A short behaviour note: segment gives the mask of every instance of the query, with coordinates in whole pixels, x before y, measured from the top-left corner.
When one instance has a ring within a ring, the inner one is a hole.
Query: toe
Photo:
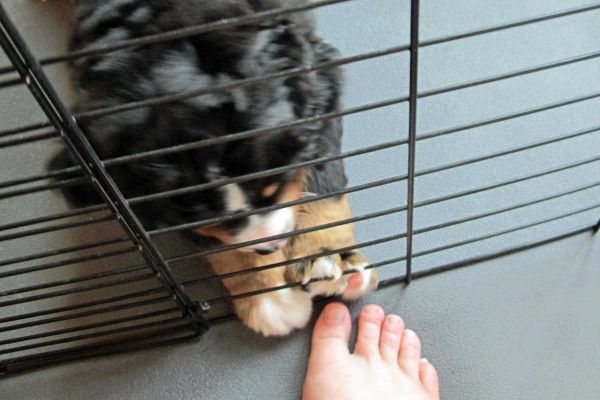
[[[311,358],[324,356],[331,357],[338,355],[349,354],[348,347],[348,342],[351,328],[349,311],[346,306],[338,302],[334,302],[327,305],[321,313],[315,325],[312,338]]]
[[[379,345],[379,349],[382,357],[385,361],[392,362],[397,362],[404,326],[403,319],[396,315],[390,314],[385,319],[383,323],[382,328]]]
[[[414,331],[406,329],[402,337],[398,362],[400,366],[405,372],[408,375],[413,378],[418,378],[419,368],[421,356],[421,344],[418,337]]]
[[[385,316],[382,308],[376,305],[366,305],[361,311],[358,322],[358,331],[355,349],[355,354],[370,356],[379,356],[379,343],[381,326]]]
[[[434,366],[427,361],[426,359],[422,359],[420,363],[419,373],[419,377],[425,389],[433,399],[439,399],[439,380],[437,372]]]

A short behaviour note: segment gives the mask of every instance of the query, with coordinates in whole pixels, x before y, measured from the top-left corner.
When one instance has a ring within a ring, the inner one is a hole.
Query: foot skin
[[[392,314],[386,316],[382,308],[375,305],[366,306],[361,311],[358,322],[358,335],[354,353],[349,353],[348,344],[351,327],[350,315],[347,308],[341,303],[331,303],[326,306],[318,319],[313,332],[311,353],[303,391],[303,400],[337,399],[342,400],[366,399],[389,400],[439,400],[439,382],[436,370],[427,360],[421,358],[421,345],[418,336],[412,331],[404,328],[404,322],[400,317]]]

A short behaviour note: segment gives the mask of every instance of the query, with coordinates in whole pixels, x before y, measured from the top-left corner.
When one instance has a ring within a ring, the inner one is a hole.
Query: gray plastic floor
[[[560,243],[449,273],[417,281],[407,289],[392,287],[373,294],[368,300],[404,316],[407,324],[418,332],[422,339],[426,357],[440,369],[443,399],[596,400],[600,391],[598,341],[600,326],[598,314],[600,286],[598,266],[600,243],[586,234]],[[235,323],[225,323],[213,328],[199,342],[67,364],[21,375],[0,382],[0,393],[3,399],[25,400],[134,399],[220,399],[298,399],[302,384],[309,347],[309,332],[299,332],[286,339],[261,339]]]
[[[597,399],[600,392],[600,354],[597,344],[600,333],[600,242],[590,234],[582,234],[560,242],[460,270],[417,280],[408,288],[394,286],[375,293],[369,299],[400,315],[423,337],[426,356],[439,367],[445,399]],[[309,336],[307,330],[283,339],[261,339],[233,321],[213,327],[199,342],[56,366],[0,381],[0,399],[16,399],[282,399],[298,397],[306,363]],[[420,91],[425,91],[600,50],[600,10],[426,48],[421,50]],[[419,102],[419,135],[600,91],[600,61],[595,59],[534,74],[424,99]],[[417,171],[597,126],[600,122],[600,100],[596,99],[418,143]],[[419,178],[415,197],[420,201],[530,174],[600,155],[600,132],[577,138]],[[346,56],[408,43],[409,2],[405,0],[359,0],[318,10],[320,33]],[[588,4],[579,0],[501,0],[484,2],[472,0],[422,0],[422,40]],[[600,163],[596,162],[525,182],[439,204],[417,209],[415,224],[419,228],[513,205],[595,182],[600,175]],[[600,199],[599,187],[566,197],[484,219],[416,236],[415,251],[427,250],[593,205]],[[405,95],[408,90],[408,53],[348,65],[345,107],[351,107]],[[38,56],[64,53],[68,28],[66,1],[19,1],[3,1]],[[598,220],[599,207],[558,221],[414,259],[417,271],[560,233]],[[349,150],[406,137],[407,108],[404,103],[345,118],[345,149]],[[351,186],[406,173],[406,149],[402,147],[350,159],[347,163]],[[0,129],[42,119],[24,87],[0,95]],[[351,199],[356,216],[402,205],[406,199],[404,182],[354,194]],[[35,152],[47,154],[49,148],[35,145],[27,152],[0,152],[0,181],[18,174],[22,165],[41,170],[44,161]],[[404,213],[357,224],[357,239],[363,242],[404,231]],[[53,201],[26,203],[19,215],[0,205],[0,219],[20,220],[33,208],[61,211],[59,196]],[[369,248],[366,252],[375,263],[403,254],[404,242],[400,240]],[[66,100],[72,98],[63,66],[47,69]],[[405,266],[397,263],[380,269],[383,277],[399,276]],[[23,252],[24,248],[0,248],[2,255]],[[74,244],[81,239],[71,235],[61,240]],[[63,243],[54,237],[52,245]]]

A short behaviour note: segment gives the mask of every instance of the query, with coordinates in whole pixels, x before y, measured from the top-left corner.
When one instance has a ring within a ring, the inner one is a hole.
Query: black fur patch
[[[93,56],[73,62],[74,78],[82,95],[76,110],[113,106],[181,91],[213,86],[243,78],[259,76],[287,69],[332,60],[338,52],[314,35],[310,14],[302,13],[285,18],[210,32],[183,39]],[[172,103],[138,109],[91,120],[80,121],[90,141],[101,158],[107,159],[284,123],[338,110],[342,75],[338,68],[197,97]],[[280,134],[263,136],[109,167],[109,171],[127,198],[205,183],[215,179],[238,176],[339,153],[342,133],[341,121],[334,120],[294,128]],[[190,25],[210,22],[277,7],[302,4],[302,0],[83,0],[77,3],[74,15],[73,50],[166,31]],[[223,194],[218,188],[133,205],[146,228],[191,222],[224,213]],[[324,193],[343,188],[346,184],[342,161],[308,170],[308,192]],[[278,198],[264,199],[261,195],[264,188],[274,183],[285,183],[295,176],[291,173],[252,181],[240,184],[253,208],[272,205]],[[65,188],[66,196],[77,205],[96,203],[99,199],[92,189],[84,186]],[[49,167],[55,168],[73,165],[67,151],[57,155]],[[237,231],[247,223],[243,220],[235,220],[225,226]]]

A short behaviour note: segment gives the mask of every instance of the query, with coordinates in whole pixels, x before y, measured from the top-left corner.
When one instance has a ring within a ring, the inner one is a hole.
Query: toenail
[[[328,307],[324,310],[323,317],[324,322],[330,325],[338,325],[343,321],[344,317],[344,311],[342,307],[338,305],[334,305]]]
[[[415,332],[409,329],[406,329],[405,331],[405,335],[409,337],[413,338],[417,336]]]
[[[401,325],[401,318],[395,315],[387,315],[385,323],[387,328],[391,330],[398,330],[398,329]]]
[[[429,364],[429,360],[426,358],[422,358],[421,361],[422,363]]]
[[[367,315],[371,316],[378,317],[383,315],[383,311],[380,307],[376,306],[366,306],[363,310]]]

